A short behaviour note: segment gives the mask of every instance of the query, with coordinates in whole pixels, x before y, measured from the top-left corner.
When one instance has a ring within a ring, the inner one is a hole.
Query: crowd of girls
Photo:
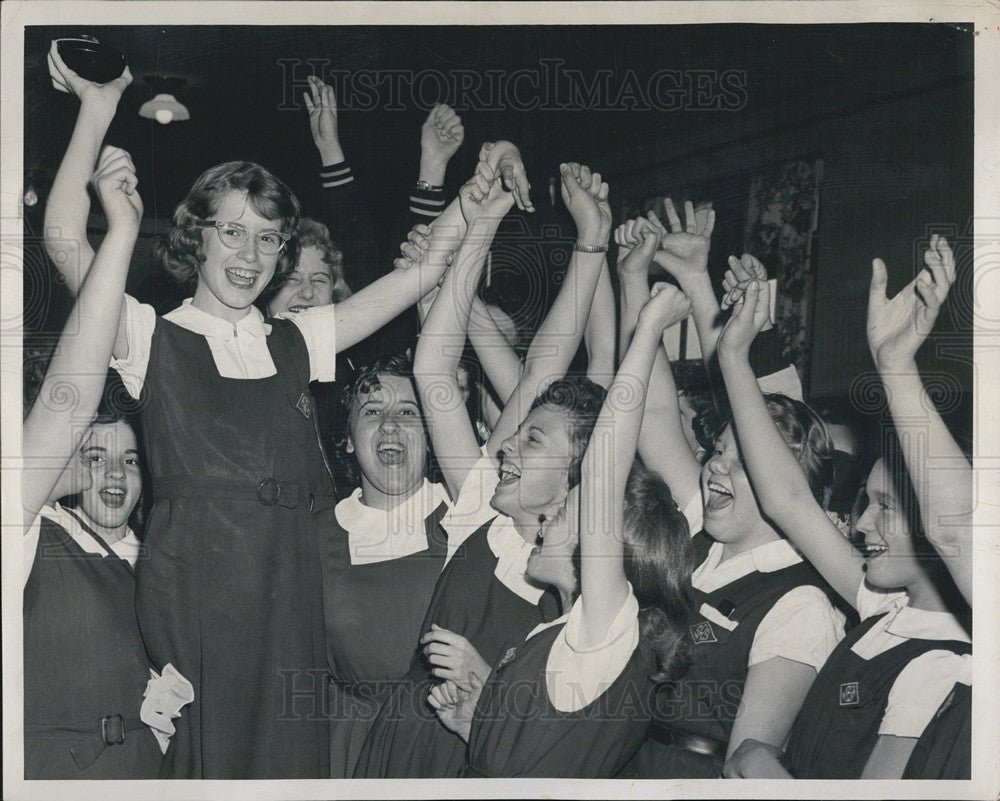
[[[720,299],[707,271],[715,212],[692,203],[614,225],[605,180],[585,164],[559,164],[558,192],[575,229],[575,245],[553,302],[527,334],[480,289],[493,241],[506,214],[534,212],[520,151],[508,141],[484,143],[474,173],[449,204],[442,189],[447,165],[464,140],[462,122],[448,106],[435,106],[421,130],[420,181],[410,196],[406,238],[394,263],[382,258],[340,142],[334,91],[314,77],[304,98],[322,167],[322,222],[306,218],[290,187],[259,164],[237,160],[207,168],[177,207],[155,254],[179,288],[176,304],[153,307],[124,293],[142,213],[141,184],[127,151],[101,145],[131,75],[97,86],[71,72],[52,48],[52,79],[80,100],[78,119],[46,206],[47,250],[77,302],[44,373],[30,390],[24,424],[24,574],[25,778],[330,778],[558,777],[643,779],[969,777],[971,705],[971,465],[925,392],[914,360],[955,280],[955,259],[945,239],[932,238],[918,277],[889,299],[885,264],[874,260],[866,334],[894,423],[855,506],[853,543],[828,514],[836,459],[825,423],[803,400],[795,369],[783,361],[770,316],[766,266],[750,255],[730,258]],[[691,316],[708,370],[672,368],[662,342],[665,330]],[[108,225],[96,252],[87,242],[91,182]],[[612,239],[618,251],[616,297],[607,258]],[[671,278],[649,287],[654,264]],[[132,396],[135,414],[122,413],[121,393]]]

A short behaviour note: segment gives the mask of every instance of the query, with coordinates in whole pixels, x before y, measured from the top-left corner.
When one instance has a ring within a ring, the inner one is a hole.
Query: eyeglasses
[[[249,237],[249,233],[246,228],[237,223],[212,220],[202,220],[195,223],[201,227],[214,227],[222,244],[228,248],[236,250],[242,248],[246,243]],[[257,251],[263,255],[274,255],[280,252],[287,241],[291,238],[290,234],[272,230],[256,233],[255,240]]]

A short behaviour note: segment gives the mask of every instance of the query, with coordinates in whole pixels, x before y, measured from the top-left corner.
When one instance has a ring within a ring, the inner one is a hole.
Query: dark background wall
[[[25,181],[37,184],[42,203],[25,215],[29,236],[38,235],[44,196],[69,137],[78,104],[50,87],[44,58],[51,38],[87,32],[127,52],[136,81],[125,96],[108,140],[129,150],[136,162],[151,235],[161,229],[197,174],[216,162],[245,157],[264,163],[292,185],[308,210],[316,202],[315,155],[301,98],[304,76],[314,70],[342,86],[341,139],[372,209],[372,219],[387,238],[417,172],[419,126],[436,100],[457,104],[466,129],[466,143],[448,170],[453,190],[471,173],[481,141],[508,137],[522,146],[538,205],[544,209],[549,182],[561,160],[580,160],[599,168],[612,185],[614,210],[655,193],[713,201],[718,217],[710,268],[720,281],[727,254],[741,252],[750,175],[785,159],[810,155],[824,160],[816,254],[817,293],[811,397],[845,396],[857,375],[871,369],[864,338],[864,317],[871,258],[881,256],[890,267],[890,290],[905,283],[919,266],[920,245],[935,231],[953,236],[964,260],[972,231],[973,37],[971,26],[943,24],[476,27],[157,27],[31,28],[25,36]],[[971,270],[938,328],[949,355],[926,348],[925,367],[970,390]],[[188,82],[176,95],[191,110],[192,120],[163,126],[137,116],[138,106],[152,96],[145,75],[178,75]],[[66,300],[50,286],[38,320],[53,319]],[[500,91],[470,90],[467,76],[493,72]],[[677,90],[651,99],[648,86],[664,69],[677,72],[663,87]],[[132,285],[150,268],[138,250]],[[36,276],[25,280],[44,284],[45,260],[37,258]],[[538,219],[561,220],[559,208],[546,210]],[[368,76],[369,89],[356,83],[361,72]],[[516,70],[527,70],[528,78],[513,82]]]

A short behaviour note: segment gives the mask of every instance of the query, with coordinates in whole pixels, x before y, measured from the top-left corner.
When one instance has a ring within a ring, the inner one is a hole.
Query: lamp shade
[[[177,101],[172,94],[160,93],[142,105],[138,114],[143,117],[156,120],[162,124],[166,124],[172,121],[181,121],[190,119],[190,114],[187,108]]]

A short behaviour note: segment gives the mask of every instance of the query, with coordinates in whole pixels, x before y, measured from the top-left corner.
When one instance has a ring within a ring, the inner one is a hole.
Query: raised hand
[[[660,231],[648,220],[640,217],[621,224],[615,231],[614,238],[619,248],[619,254],[617,267],[620,273],[646,275],[660,241]]]
[[[343,160],[344,156],[339,139],[336,96],[333,88],[314,75],[308,76],[309,92],[303,93],[303,99],[309,115],[310,128],[313,140],[325,164],[333,164]]]
[[[460,118],[452,108],[443,104],[438,104],[430,112],[421,129],[421,144],[422,158],[444,167],[464,141],[464,128]]]
[[[874,259],[868,306],[867,335],[870,349],[878,370],[909,366],[917,351],[934,326],[941,307],[955,278],[955,263],[953,254],[945,238],[934,234],[924,255],[925,268],[892,299],[886,297],[887,275],[886,266],[881,259]]]
[[[560,164],[562,198],[576,225],[578,238],[582,245],[603,246],[607,244],[611,229],[611,210],[607,199],[609,191],[607,184],[602,181],[600,173],[591,171],[588,166],[572,162]]]
[[[459,195],[462,212],[470,228],[476,220],[482,218],[497,222],[514,206],[515,198],[513,192],[507,191],[495,171],[487,161],[480,161],[477,165],[476,172],[460,190]]]
[[[485,142],[480,153],[480,160],[487,162],[494,171],[499,173],[506,189],[511,192],[519,209],[533,212],[534,208],[530,200],[530,187],[519,151],[516,146],[508,141],[501,140],[496,142]]]
[[[658,282],[652,287],[650,299],[640,311],[639,318],[641,323],[650,325],[661,332],[678,322],[687,318],[691,313],[692,307],[690,299],[678,287],[666,282]]]
[[[429,226],[424,224],[416,224],[407,235],[407,239],[400,246],[401,256],[396,258],[393,263],[394,268],[406,270],[415,266],[420,267],[431,243],[431,230]]]
[[[97,107],[109,113],[113,116],[123,92],[133,80],[131,72],[127,66],[121,76],[105,84],[98,84],[81,77],[66,65],[59,55],[56,41],[53,40],[47,58],[52,84],[56,89],[76,95],[84,105]]]
[[[137,178],[134,165],[130,156],[125,150],[111,146],[105,146],[100,155],[92,181],[108,220],[109,231],[122,230],[137,234],[143,211],[143,203],[137,191]]]
[[[769,288],[767,283],[756,278],[748,282],[745,290],[735,302],[734,309],[719,338],[718,347],[720,354],[726,353],[732,355],[746,355],[753,340],[769,318]]]
[[[731,306],[737,297],[741,296],[747,282],[752,279],[767,280],[767,271],[761,262],[751,254],[747,253],[740,258],[731,255],[728,260],[729,267],[726,272],[723,279],[723,297],[720,307],[724,310]]]
[[[711,237],[715,221],[715,211],[710,208],[702,208],[695,212],[693,204],[689,201],[685,202],[685,222],[683,226],[670,198],[664,198],[664,204],[670,231],[665,228],[653,211],[649,212],[648,217],[661,231],[660,247],[654,256],[654,261],[680,282],[707,273],[707,263]]]
[[[491,669],[468,639],[461,635],[432,624],[431,630],[423,634],[419,642],[423,647],[424,656],[432,666],[431,674],[441,679],[449,679],[468,690],[473,675],[484,676],[488,675]]]

